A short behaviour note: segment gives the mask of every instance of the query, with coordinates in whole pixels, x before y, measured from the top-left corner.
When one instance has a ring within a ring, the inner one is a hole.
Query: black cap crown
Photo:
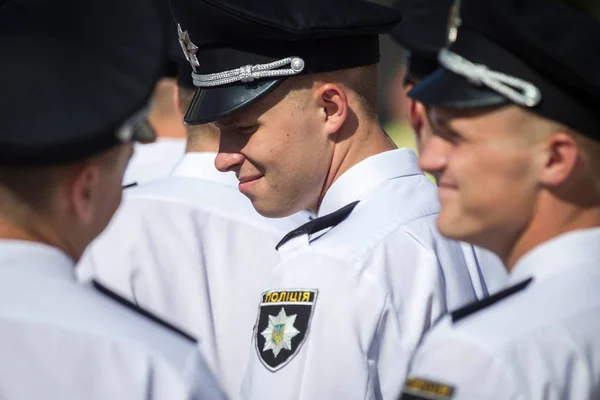
[[[506,104],[512,102],[548,118],[562,123],[592,137],[600,138],[600,72],[600,21],[595,17],[558,0],[456,0],[450,20],[451,24],[448,36],[449,46],[440,52],[439,60],[443,67],[416,87],[409,95],[423,103],[451,107],[480,107]]]
[[[119,143],[136,139],[134,126],[122,124],[131,120],[131,116],[144,107],[156,80],[163,71],[165,48],[164,31],[155,2],[147,0],[11,0],[0,7],[0,100],[0,165],[39,165],[68,162],[92,155]]]
[[[199,89],[186,116],[186,122],[192,124],[210,122],[226,116],[259,98],[274,88],[285,78],[293,75],[332,71],[377,63],[379,59],[378,34],[388,31],[400,20],[400,13],[395,10],[362,0],[252,0],[171,0],[183,50],[195,71],[194,82]]]
[[[438,52],[447,43],[447,26],[452,0],[400,0],[395,3],[395,7],[401,10],[403,15],[403,22],[399,24],[389,33],[393,40],[408,51],[406,59],[407,68],[410,73],[419,77],[424,77],[435,71],[439,66],[437,59]]]

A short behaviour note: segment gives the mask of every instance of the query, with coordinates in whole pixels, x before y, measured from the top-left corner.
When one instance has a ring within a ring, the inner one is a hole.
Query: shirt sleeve
[[[525,400],[524,393],[520,393],[518,379],[502,358],[489,353],[476,344],[452,335],[442,340],[426,340],[417,352],[411,366],[409,375],[405,383],[401,400],[429,399],[434,398],[442,400],[450,399],[454,400],[481,399],[516,400]]]
[[[479,325],[461,326],[452,325],[450,317],[446,318],[430,332],[416,354],[403,390],[403,400],[420,399],[431,399],[434,392],[445,394],[435,398],[456,400],[479,399],[519,400],[542,399],[546,400],[563,399],[586,399],[597,398],[597,385],[594,380],[594,373],[589,364],[589,355],[581,352],[571,334],[559,325],[550,325],[534,329],[519,330],[518,323],[514,319],[502,321],[502,316],[494,315],[496,324],[492,330],[483,328]]]
[[[241,393],[243,399],[276,398],[284,399],[345,398],[363,398],[368,399],[397,398],[400,393],[410,358],[423,333],[445,308],[441,279],[435,255],[406,236],[395,249],[390,246],[380,249],[366,261],[356,264],[340,259],[309,252],[286,259],[277,267],[270,282],[269,291],[261,300],[253,337],[254,345],[250,355]],[[286,293],[295,290],[316,293],[315,302],[303,307],[312,307],[310,319],[304,321],[300,309],[294,310],[285,304],[289,297]],[[275,326],[290,320],[290,315],[297,315],[293,327],[301,341],[292,339],[290,349],[278,345],[273,329],[269,327],[269,321]],[[277,301],[284,295],[283,302],[273,306],[271,293],[276,293]]]

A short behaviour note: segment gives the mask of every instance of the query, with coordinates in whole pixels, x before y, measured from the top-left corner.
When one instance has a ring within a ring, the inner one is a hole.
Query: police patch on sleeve
[[[400,400],[447,400],[451,399],[454,392],[454,387],[448,385],[419,378],[408,378],[405,383]]]
[[[288,289],[284,290],[275,290],[263,293],[260,306],[258,318],[255,330],[255,340],[257,353],[261,361],[266,368],[274,372],[284,367],[297,354],[307,335],[317,296],[317,289]]]

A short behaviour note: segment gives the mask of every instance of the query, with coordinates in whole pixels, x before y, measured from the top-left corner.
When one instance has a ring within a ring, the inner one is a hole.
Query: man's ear
[[[424,108],[421,103],[409,98],[407,101],[407,116],[410,123],[413,129],[418,136],[423,124],[423,119],[425,116],[424,112]]]
[[[428,122],[427,121],[427,110],[424,104],[421,103],[410,98],[408,98],[407,102],[408,108],[407,113],[407,117],[412,127],[415,134],[417,146],[420,152],[420,150],[423,144],[426,135],[425,134],[424,130],[427,129]]]
[[[563,184],[573,172],[578,162],[581,150],[575,138],[564,132],[557,132],[544,139],[542,146],[544,150],[541,168],[540,183],[551,187]]]
[[[327,83],[317,89],[315,95],[322,119],[325,124],[325,129],[327,134],[334,134],[338,132],[346,120],[348,115],[349,109],[347,94],[345,90],[337,84]]]
[[[69,197],[69,202],[72,210],[83,223],[90,223],[93,218],[95,207],[95,202],[98,192],[101,188],[99,186],[99,166],[94,163],[87,162],[80,165],[80,168],[76,169],[70,184]]]

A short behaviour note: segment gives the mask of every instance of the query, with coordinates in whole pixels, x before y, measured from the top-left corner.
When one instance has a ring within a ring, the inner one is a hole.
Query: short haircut
[[[356,94],[362,106],[366,112],[372,115],[377,113],[378,86],[377,71],[376,65],[371,65],[369,66],[360,67],[342,71],[343,80],[342,82]]]
[[[373,64],[354,68],[322,73],[307,75],[303,75],[293,78],[287,80],[290,94],[294,95],[312,88],[315,82],[327,82],[339,84],[345,87],[354,93],[363,111],[370,115],[377,116],[377,92],[378,88],[377,81],[377,65]]]
[[[403,80],[403,84],[404,86],[411,85],[415,86],[416,85],[423,80],[424,77],[420,75],[414,73],[409,70],[407,70],[404,76]]]
[[[556,132],[564,132],[572,136],[578,145],[582,158],[586,161],[590,168],[590,172],[598,190],[600,190],[600,141],[593,139],[574,130],[561,123],[551,120],[527,110],[514,106],[519,108],[527,119],[525,120],[519,118],[514,121],[515,125],[521,126],[524,132],[520,137],[532,143],[536,143]]]
[[[0,165],[0,213],[11,213],[10,208],[15,206],[17,202],[21,208],[25,207],[40,212],[48,211],[51,201],[56,189],[65,179],[69,179],[75,172],[79,168],[86,162],[96,162],[99,167],[109,169],[116,164],[116,159],[119,155],[118,146],[114,146],[101,153],[78,161],[63,164],[48,166],[10,166]]]
[[[32,209],[42,211],[47,210],[50,198],[51,198],[57,185],[57,181],[60,177],[60,174],[56,168],[34,167],[16,167],[0,166],[0,212],[5,213],[10,213],[13,206],[11,203],[18,202]]]
[[[575,137],[577,141],[578,145],[582,152],[585,159],[590,166],[592,177],[595,183],[597,191],[600,191],[600,142],[580,134],[576,134]]]

